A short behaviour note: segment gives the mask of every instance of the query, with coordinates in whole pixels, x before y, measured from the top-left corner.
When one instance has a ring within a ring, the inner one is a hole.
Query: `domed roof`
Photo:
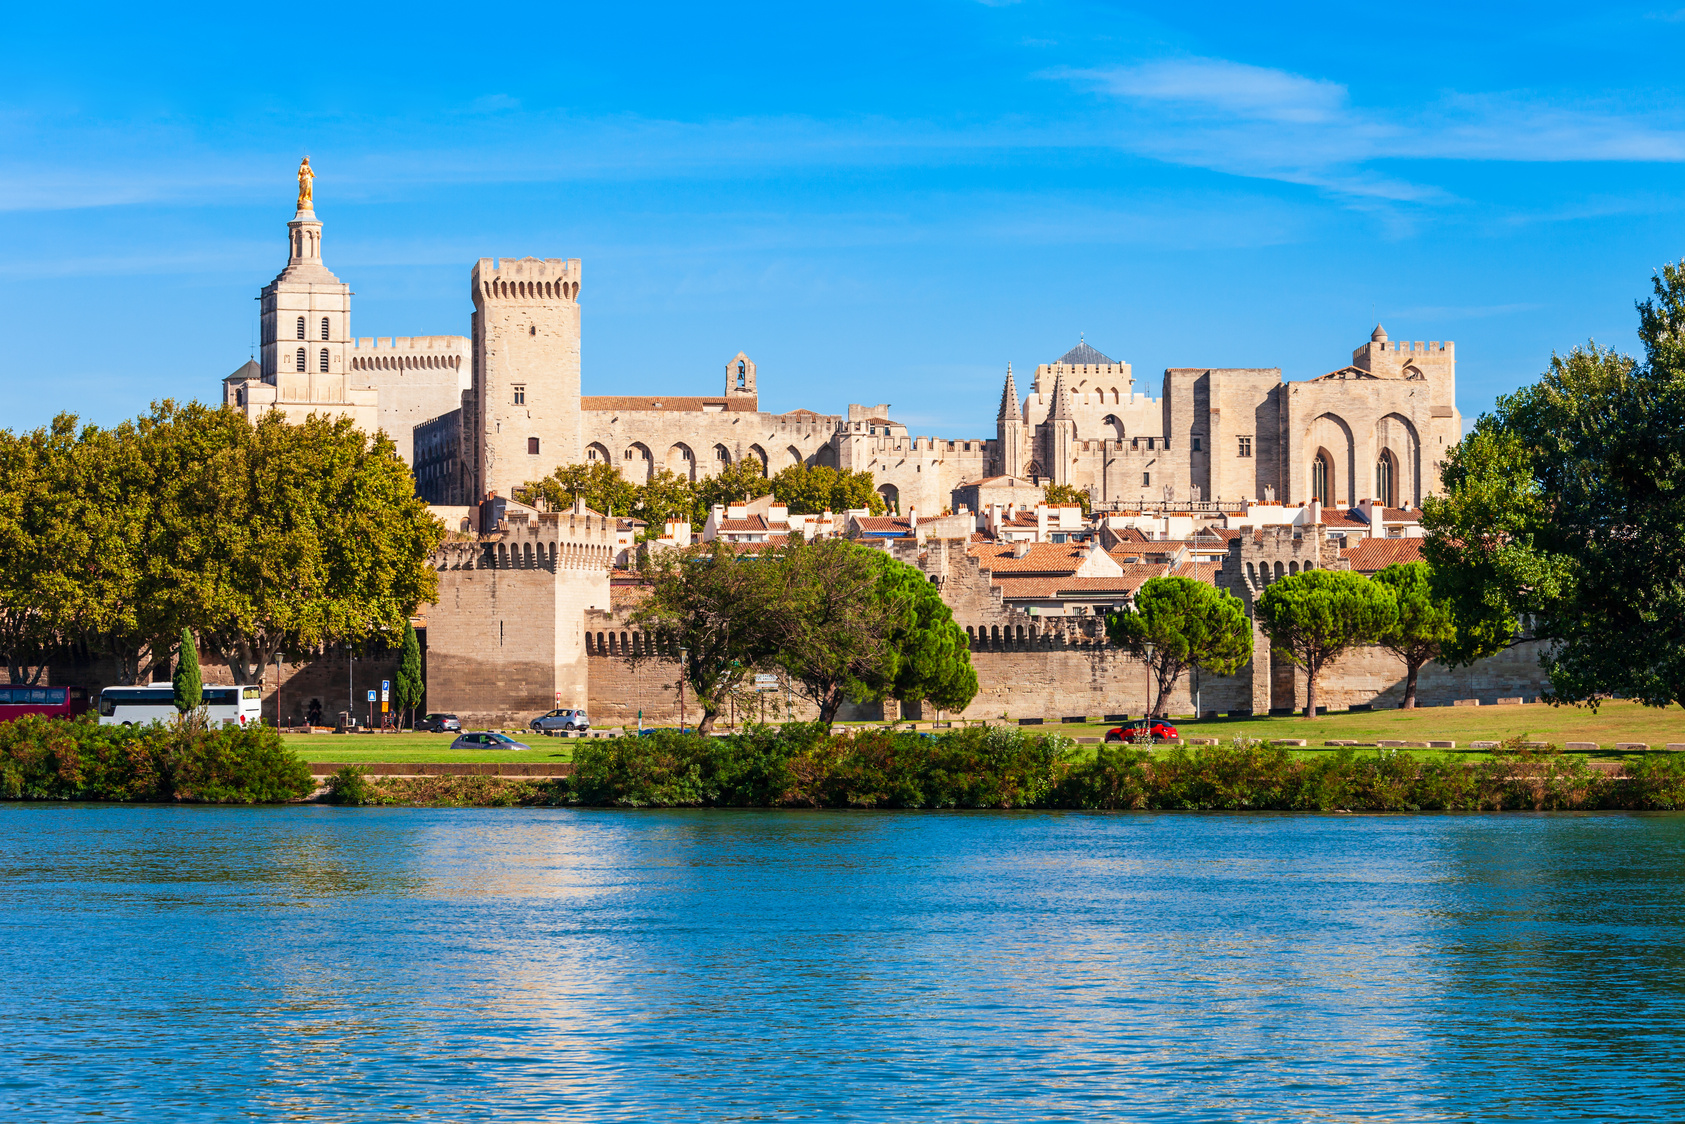
[[[1078,345],[1063,355],[1058,362],[1062,364],[1073,365],[1114,365],[1117,361],[1100,353],[1081,339]]]

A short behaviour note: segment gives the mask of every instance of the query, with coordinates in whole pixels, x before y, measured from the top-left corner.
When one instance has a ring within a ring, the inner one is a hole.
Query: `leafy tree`
[[[436,596],[437,574],[425,561],[442,538],[443,528],[415,495],[409,470],[385,435],[366,436],[348,420],[313,415],[296,425],[274,411],[251,426],[238,412],[167,404],[154,410],[157,422],[174,430],[173,439],[160,442],[159,509],[149,560],[160,595],[227,662],[235,683],[252,683],[276,654],[342,643],[358,645],[378,636],[395,637],[418,606]]]
[[[798,691],[818,706],[820,721],[829,725],[847,697],[861,698],[871,693],[866,680],[876,677],[891,658],[891,633],[899,622],[899,606],[879,595],[884,555],[838,538],[812,542],[794,541],[767,568],[775,579],[768,591],[777,597],[755,610],[777,650],[770,658],[784,668]]]
[[[202,702],[202,678],[195,641],[190,630],[184,628],[181,633],[177,665],[172,680],[174,692],[174,704],[179,713],[186,714],[198,709]]]
[[[421,702],[425,690],[422,675],[422,666],[417,635],[412,622],[406,620],[400,658],[393,686],[396,705],[400,711],[409,710],[409,727],[414,728],[414,710]]]
[[[969,637],[953,620],[951,611],[923,572],[876,550],[871,552],[882,560],[878,597],[899,608],[899,616],[889,635],[888,660],[874,675],[866,677],[867,698],[893,697],[904,702],[927,700],[940,710],[959,711],[969,705],[979,689],[976,674],[969,657]]]
[[[638,502],[638,488],[625,478],[611,463],[597,462],[560,466],[549,475],[537,481],[531,481],[514,489],[514,497],[518,502],[538,507],[546,511],[557,511],[571,508],[577,498],[583,497],[588,507],[595,511],[624,517],[630,514]]]
[[[651,552],[640,561],[640,572],[647,585],[647,595],[631,615],[631,623],[653,637],[658,651],[637,650],[630,658],[634,665],[652,659],[680,660],[679,674],[703,714],[697,731],[709,733],[725,703],[773,650],[766,624],[776,588],[770,579],[771,568],[761,563],[742,561],[722,539],[710,544]]]
[[[1149,579],[1136,594],[1131,609],[1107,615],[1106,628],[1110,641],[1149,663],[1155,686],[1150,716],[1164,716],[1168,697],[1183,674],[1192,666],[1216,675],[1231,675],[1251,658],[1251,627],[1241,602],[1232,594],[1191,578],[1170,576]]]
[[[1079,505],[1085,515],[1090,513],[1092,498],[1088,491],[1068,484],[1053,484],[1045,488],[1045,503],[1055,506],[1075,504]]]
[[[1406,688],[1401,708],[1415,708],[1419,669],[1430,660],[1438,658],[1456,640],[1456,632],[1449,609],[1434,597],[1431,569],[1427,563],[1420,561],[1389,566],[1377,573],[1373,580],[1389,588],[1397,603],[1397,616],[1393,625],[1379,636],[1378,643],[1396,655],[1405,663],[1407,671]]]
[[[826,466],[793,465],[778,472],[772,479],[772,494],[793,513],[803,514],[838,513],[850,510],[869,510],[872,515],[881,515],[885,510],[883,498],[876,492],[874,478],[870,472],[845,469],[840,471]]]
[[[1315,569],[1284,577],[1270,584],[1255,604],[1257,619],[1278,658],[1287,659],[1307,672],[1306,716],[1316,717],[1316,678],[1327,664],[1351,648],[1377,642],[1395,623],[1398,607],[1390,589],[1356,573]]]
[[[772,486],[758,460],[752,457],[733,463],[714,476],[707,477],[695,485],[696,509],[703,524],[714,505],[724,505],[762,497],[772,493]]]
[[[699,527],[695,485],[688,479],[665,468],[655,472],[647,483],[639,488],[633,514],[648,523],[652,529],[658,529],[668,520],[684,519]]]
[[[1549,641],[1542,661],[1558,701],[1590,702],[1614,692],[1657,705],[1685,701],[1685,480],[1685,274],[1679,265],[1666,265],[1653,281],[1653,297],[1638,304],[1642,361],[1590,344],[1554,358],[1538,383],[1501,398],[1447,458],[1443,471],[1446,494],[1424,502],[1424,554],[1433,567],[1436,592],[1450,609],[1457,633],[1444,658],[1462,665],[1527,638]]]

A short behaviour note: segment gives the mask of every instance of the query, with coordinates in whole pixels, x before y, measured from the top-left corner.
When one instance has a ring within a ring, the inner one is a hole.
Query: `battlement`
[[[434,369],[459,370],[466,365],[470,340],[460,336],[427,336],[423,337],[401,337],[359,338],[353,341],[349,364],[350,370],[403,369]]]
[[[518,259],[479,259],[472,271],[472,287],[476,301],[522,302],[526,301],[537,302],[558,300],[575,301],[578,295],[582,270],[580,259],[541,259],[530,257]]]
[[[1454,341],[1429,341],[1425,343],[1418,341],[1412,343],[1408,341],[1378,341],[1375,345],[1378,350],[1409,354],[1444,354],[1448,356],[1454,353]]]

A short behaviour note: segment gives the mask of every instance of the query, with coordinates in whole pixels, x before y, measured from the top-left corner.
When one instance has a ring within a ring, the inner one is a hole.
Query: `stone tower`
[[[582,461],[580,259],[529,259],[480,259],[473,269],[472,368],[471,411],[464,415],[464,430],[471,438],[476,494],[494,491],[507,498],[520,484],[546,476],[557,467]]]
[[[347,368],[346,348],[349,340],[349,288],[325,267],[322,258],[322,226],[313,209],[313,198],[301,189],[298,209],[289,224],[289,262],[283,271],[261,291],[261,379],[273,385],[281,374],[320,376],[343,381]],[[324,395],[310,394],[311,401],[324,401]]]
[[[728,397],[746,401],[745,409],[754,409],[757,401],[756,378],[756,370],[754,362],[747,357],[746,353],[740,351],[726,366],[725,393]]]
[[[1044,461],[1044,473],[1050,477],[1053,484],[1066,485],[1071,483],[1071,465],[1076,433],[1076,427],[1068,393],[1062,372],[1056,375],[1052,393],[1053,402],[1045,426]]]
[[[997,418],[997,440],[1000,451],[999,474],[1012,477],[1024,476],[1024,425],[1021,405],[1016,388],[1012,368],[1009,362],[999,411]]]

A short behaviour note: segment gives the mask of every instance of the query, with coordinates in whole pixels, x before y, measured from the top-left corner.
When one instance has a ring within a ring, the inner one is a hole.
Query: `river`
[[[1676,1120],[1685,1109],[1685,815],[1318,815],[674,812],[162,807],[1,804],[0,1108],[8,1119],[133,1121],[1166,1120]]]

